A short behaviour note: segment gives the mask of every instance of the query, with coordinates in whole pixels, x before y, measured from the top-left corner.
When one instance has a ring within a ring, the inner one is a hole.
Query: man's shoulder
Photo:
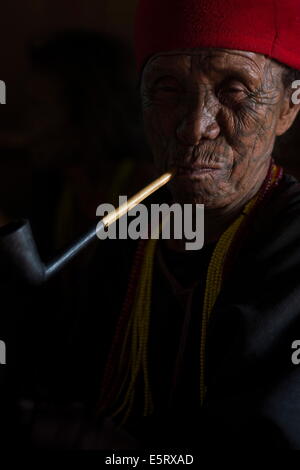
[[[284,174],[282,179],[278,185],[267,199],[263,202],[256,215],[256,220],[255,224],[258,232],[262,233],[271,231],[277,233],[292,227],[297,228],[298,226],[300,233],[300,182],[292,176],[288,174]]]
[[[279,185],[277,190],[274,195],[274,201],[273,203],[277,201],[279,208],[289,212],[298,211],[300,210],[300,181],[293,176],[289,174],[285,173],[280,184]]]
[[[258,209],[253,218],[249,227],[249,237],[244,245],[244,251],[248,254],[253,255],[255,259],[258,257],[274,259],[274,257],[280,254],[285,257],[292,255],[300,260],[300,182],[292,176],[284,174],[283,178],[271,194]]]

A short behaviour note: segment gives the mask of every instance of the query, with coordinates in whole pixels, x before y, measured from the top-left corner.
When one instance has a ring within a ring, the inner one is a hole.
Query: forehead
[[[228,49],[207,48],[205,49],[189,49],[166,52],[157,54],[151,57],[145,67],[143,76],[144,80],[149,74],[162,73],[181,73],[185,74],[198,71],[202,73],[219,74],[225,72],[236,72],[254,79],[261,79],[263,75],[267,73],[267,67],[273,67],[273,61],[265,55],[247,51],[243,51]]]

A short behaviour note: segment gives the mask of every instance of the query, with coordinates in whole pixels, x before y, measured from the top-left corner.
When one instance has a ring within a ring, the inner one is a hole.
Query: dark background
[[[30,219],[42,258],[48,257],[95,222],[96,207],[102,202],[116,203],[119,194],[130,195],[144,186],[153,176],[149,152],[144,139],[132,50],[133,22],[136,0],[12,0],[1,3],[0,22],[0,79],[6,82],[8,104],[0,106],[0,226],[13,218],[25,217]],[[3,433],[12,445],[27,447],[74,447],[71,434],[80,420],[85,423],[84,404],[89,398],[79,394],[89,390],[88,377],[96,382],[99,374],[96,358],[89,362],[81,355],[80,344],[76,362],[68,343],[76,350],[76,335],[81,334],[80,319],[95,315],[106,310],[102,301],[101,284],[107,275],[106,262],[113,272],[119,261],[118,252],[113,248],[113,263],[110,258],[109,244],[98,244],[98,267],[91,267],[94,251],[88,251],[45,288],[36,290],[14,285],[5,286],[6,275],[4,270],[4,287],[0,284],[0,338],[7,342],[7,366],[0,366],[0,440]],[[292,129],[277,145],[275,153],[288,172],[300,177],[300,118]],[[90,277],[99,291],[97,310],[91,305],[85,287]],[[97,343],[97,329],[87,328],[85,346],[89,346],[91,329]],[[72,368],[75,378],[71,387],[66,377]],[[105,315],[102,325],[99,319],[99,329],[105,329]],[[85,425],[88,433],[92,428],[89,422]],[[102,432],[102,443],[108,434]],[[98,391],[96,383],[93,393]]]
[[[51,156],[42,152],[37,156],[36,145],[34,137],[37,131],[36,123],[39,119],[44,122],[50,114],[56,113],[52,119],[64,121],[63,110],[57,109],[64,97],[54,79],[51,84],[45,82],[41,84],[33,67],[30,55],[32,47],[52,39],[56,33],[76,31],[109,33],[123,39],[131,48],[134,12],[136,0],[26,0],[13,0],[1,4],[0,27],[0,79],[5,81],[7,90],[7,104],[0,107],[0,208],[9,216],[30,215],[33,197],[38,197],[36,193],[32,194],[33,179],[33,171],[42,167],[60,172],[64,162],[60,154],[58,163],[56,151],[52,148]],[[31,121],[33,112],[35,122]],[[63,131],[59,137],[63,140]],[[38,101],[40,109],[36,110]]]

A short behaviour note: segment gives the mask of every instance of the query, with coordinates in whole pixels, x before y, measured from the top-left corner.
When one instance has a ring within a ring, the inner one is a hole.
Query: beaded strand
[[[113,416],[123,415],[122,424],[126,421],[132,412],[138,379],[142,373],[144,390],[143,416],[152,415],[153,409],[153,403],[149,380],[148,363],[148,349],[151,306],[151,298],[153,274],[153,265],[157,239],[149,239],[146,244],[144,239],[139,243],[134,260],[127,292],[107,366],[103,388],[109,402],[115,391],[119,388],[115,398],[114,405],[121,402],[115,409]],[[224,269],[236,243],[241,234],[249,214],[253,214],[255,208],[263,202],[272,189],[277,186],[283,174],[282,169],[272,162],[268,174],[260,191],[246,205],[241,214],[225,231],[219,239],[213,253],[208,267],[205,288],[203,307],[201,331],[200,358],[200,401],[203,405],[206,391],[205,384],[205,355],[207,328],[210,316],[221,289],[224,275]],[[121,383],[112,380],[115,373],[114,365],[119,362],[118,372],[124,374]],[[121,336],[125,329],[121,350],[119,349]],[[101,408],[105,408],[106,401],[102,401]]]

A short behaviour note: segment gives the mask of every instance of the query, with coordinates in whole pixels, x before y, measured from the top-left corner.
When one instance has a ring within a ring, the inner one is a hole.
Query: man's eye
[[[230,87],[226,89],[225,88],[225,92],[234,94],[243,93],[244,91],[243,89],[235,87]]]
[[[171,77],[167,77],[160,79],[154,84],[153,89],[155,93],[170,94],[174,94],[179,93],[181,89],[179,84],[177,80]]]
[[[221,86],[218,91],[218,95],[221,101],[226,102],[230,101],[233,102],[238,102],[243,100],[247,95],[247,90],[241,84],[237,84],[230,82],[232,83],[226,83]]]

